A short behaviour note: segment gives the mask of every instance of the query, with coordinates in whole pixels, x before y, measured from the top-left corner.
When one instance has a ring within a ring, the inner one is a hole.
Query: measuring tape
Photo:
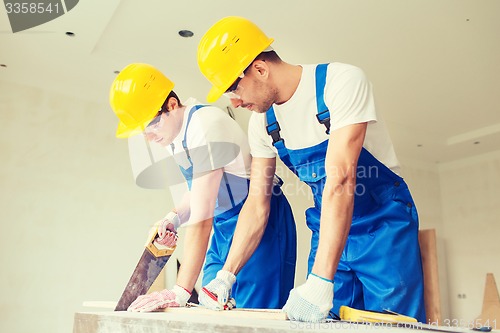
[[[413,323],[417,323],[417,320],[415,318],[403,315],[390,311],[386,310],[382,312],[363,310],[354,309],[347,306],[341,306],[339,312],[339,317],[343,320],[354,322],[360,322],[383,323],[399,323],[404,322]]]

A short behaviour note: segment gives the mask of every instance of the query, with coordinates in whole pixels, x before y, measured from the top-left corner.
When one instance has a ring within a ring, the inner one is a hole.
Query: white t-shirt
[[[328,65],[324,97],[325,103],[329,110],[331,127],[330,132],[333,137],[335,130],[352,124],[368,122],[367,130],[363,147],[395,173],[399,173],[399,164],[390,138],[386,128],[379,114],[377,114],[371,84],[361,69],[351,65],[339,63],[333,63]],[[280,134],[288,149],[300,149],[314,146],[328,139],[329,135],[325,133],[326,127],[317,121],[316,88],[315,73],[316,65],[302,65],[303,70],[300,82],[293,96],[286,102],[280,105],[273,105],[276,117],[281,129]],[[266,113],[253,113],[250,119],[248,131],[252,157],[272,158],[277,156],[277,150],[272,144],[272,139],[266,130]]]
[[[249,145],[246,135],[239,125],[227,114],[217,107],[211,106],[205,106],[195,111],[192,116],[186,134],[186,128],[190,111],[193,106],[202,104],[192,98],[190,98],[182,104],[186,106],[184,116],[182,127],[179,133],[173,141],[174,147],[173,156],[177,163],[184,168],[190,168],[190,164],[182,144],[185,133],[187,146],[193,165],[193,173],[197,174],[221,168],[227,173],[249,179],[250,175],[251,158]]]

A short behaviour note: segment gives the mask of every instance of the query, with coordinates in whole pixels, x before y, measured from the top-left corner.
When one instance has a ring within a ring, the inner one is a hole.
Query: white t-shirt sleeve
[[[203,173],[225,167],[237,158],[241,152],[241,148],[238,144],[237,138],[233,137],[235,133],[231,126],[237,126],[237,124],[232,124],[230,119],[222,110],[209,106],[198,109],[192,117],[188,132],[188,136],[187,141],[190,155],[193,165],[193,174]]]
[[[270,137],[267,133],[266,126],[266,121],[265,114],[261,114],[253,113],[250,118],[248,126],[248,138],[252,157],[261,158],[274,158],[278,155],[274,147],[272,147],[272,141]]]
[[[335,73],[335,64],[328,67],[327,80],[325,91],[325,103],[329,109],[331,120],[331,132],[349,125],[366,122],[374,122],[377,120],[374,99],[372,91],[372,86],[361,69],[350,65],[344,66]]]

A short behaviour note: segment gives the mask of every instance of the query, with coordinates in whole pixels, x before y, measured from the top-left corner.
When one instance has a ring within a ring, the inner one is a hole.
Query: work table
[[[73,333],[116,333],[120,332],[129,333],[136,332],[141,333],[186,332],[201,333],[208,332],[268,333],[327,332],[388,332],[401,333],[432,332],[427,330],[416,328],[393,327],[386,324],[378,324],[374,326],[345,322],[305,323],[285,320],[263,319],[255,317],[242,317],[238,315],[229,315],[225,313],[213,311],[201,313],[194,311],[168,312],[139,313],[106,311],[107,312],[79,312],[75,313]],[[431,326],[435,329],[452,332],[469,333],[474,332],[468,329]]]

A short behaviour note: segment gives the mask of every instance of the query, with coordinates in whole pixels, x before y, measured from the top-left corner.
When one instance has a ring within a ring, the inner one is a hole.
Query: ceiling
[[[176,91],[183,99],[193,96],[204,102],[210,86],[196,66],[196,49],[201,36],[211,25],[224,16],[237,15],[249,18],[275,39],[273,46],[284,60],[291,63],[313,63],[339,61],[361,67],[373,83],[378,109],[384,115],[399,155],[430,163],[441,163],[486,153],[500,149],[500,0],[309,0],[305,1],[293,0],[187,0],[179,1],[155,0],[82,0],[71,10],[54,20],[27,30],[13,33],[6,12],[0,12],[0,65],[0,80],[62,93],[106,105],[108,101],[108,90],[116,72],[133,61],[154,64],[176,83]],[[245,126],[249,111],[235,110],[236,119]],[[192,38],[179,37],[178,32],[185,29],[195,32]],[[230,103],[222,98],[216,103],[223,108]],[[68,31],[74,32],[74,37],[66,35]]]

